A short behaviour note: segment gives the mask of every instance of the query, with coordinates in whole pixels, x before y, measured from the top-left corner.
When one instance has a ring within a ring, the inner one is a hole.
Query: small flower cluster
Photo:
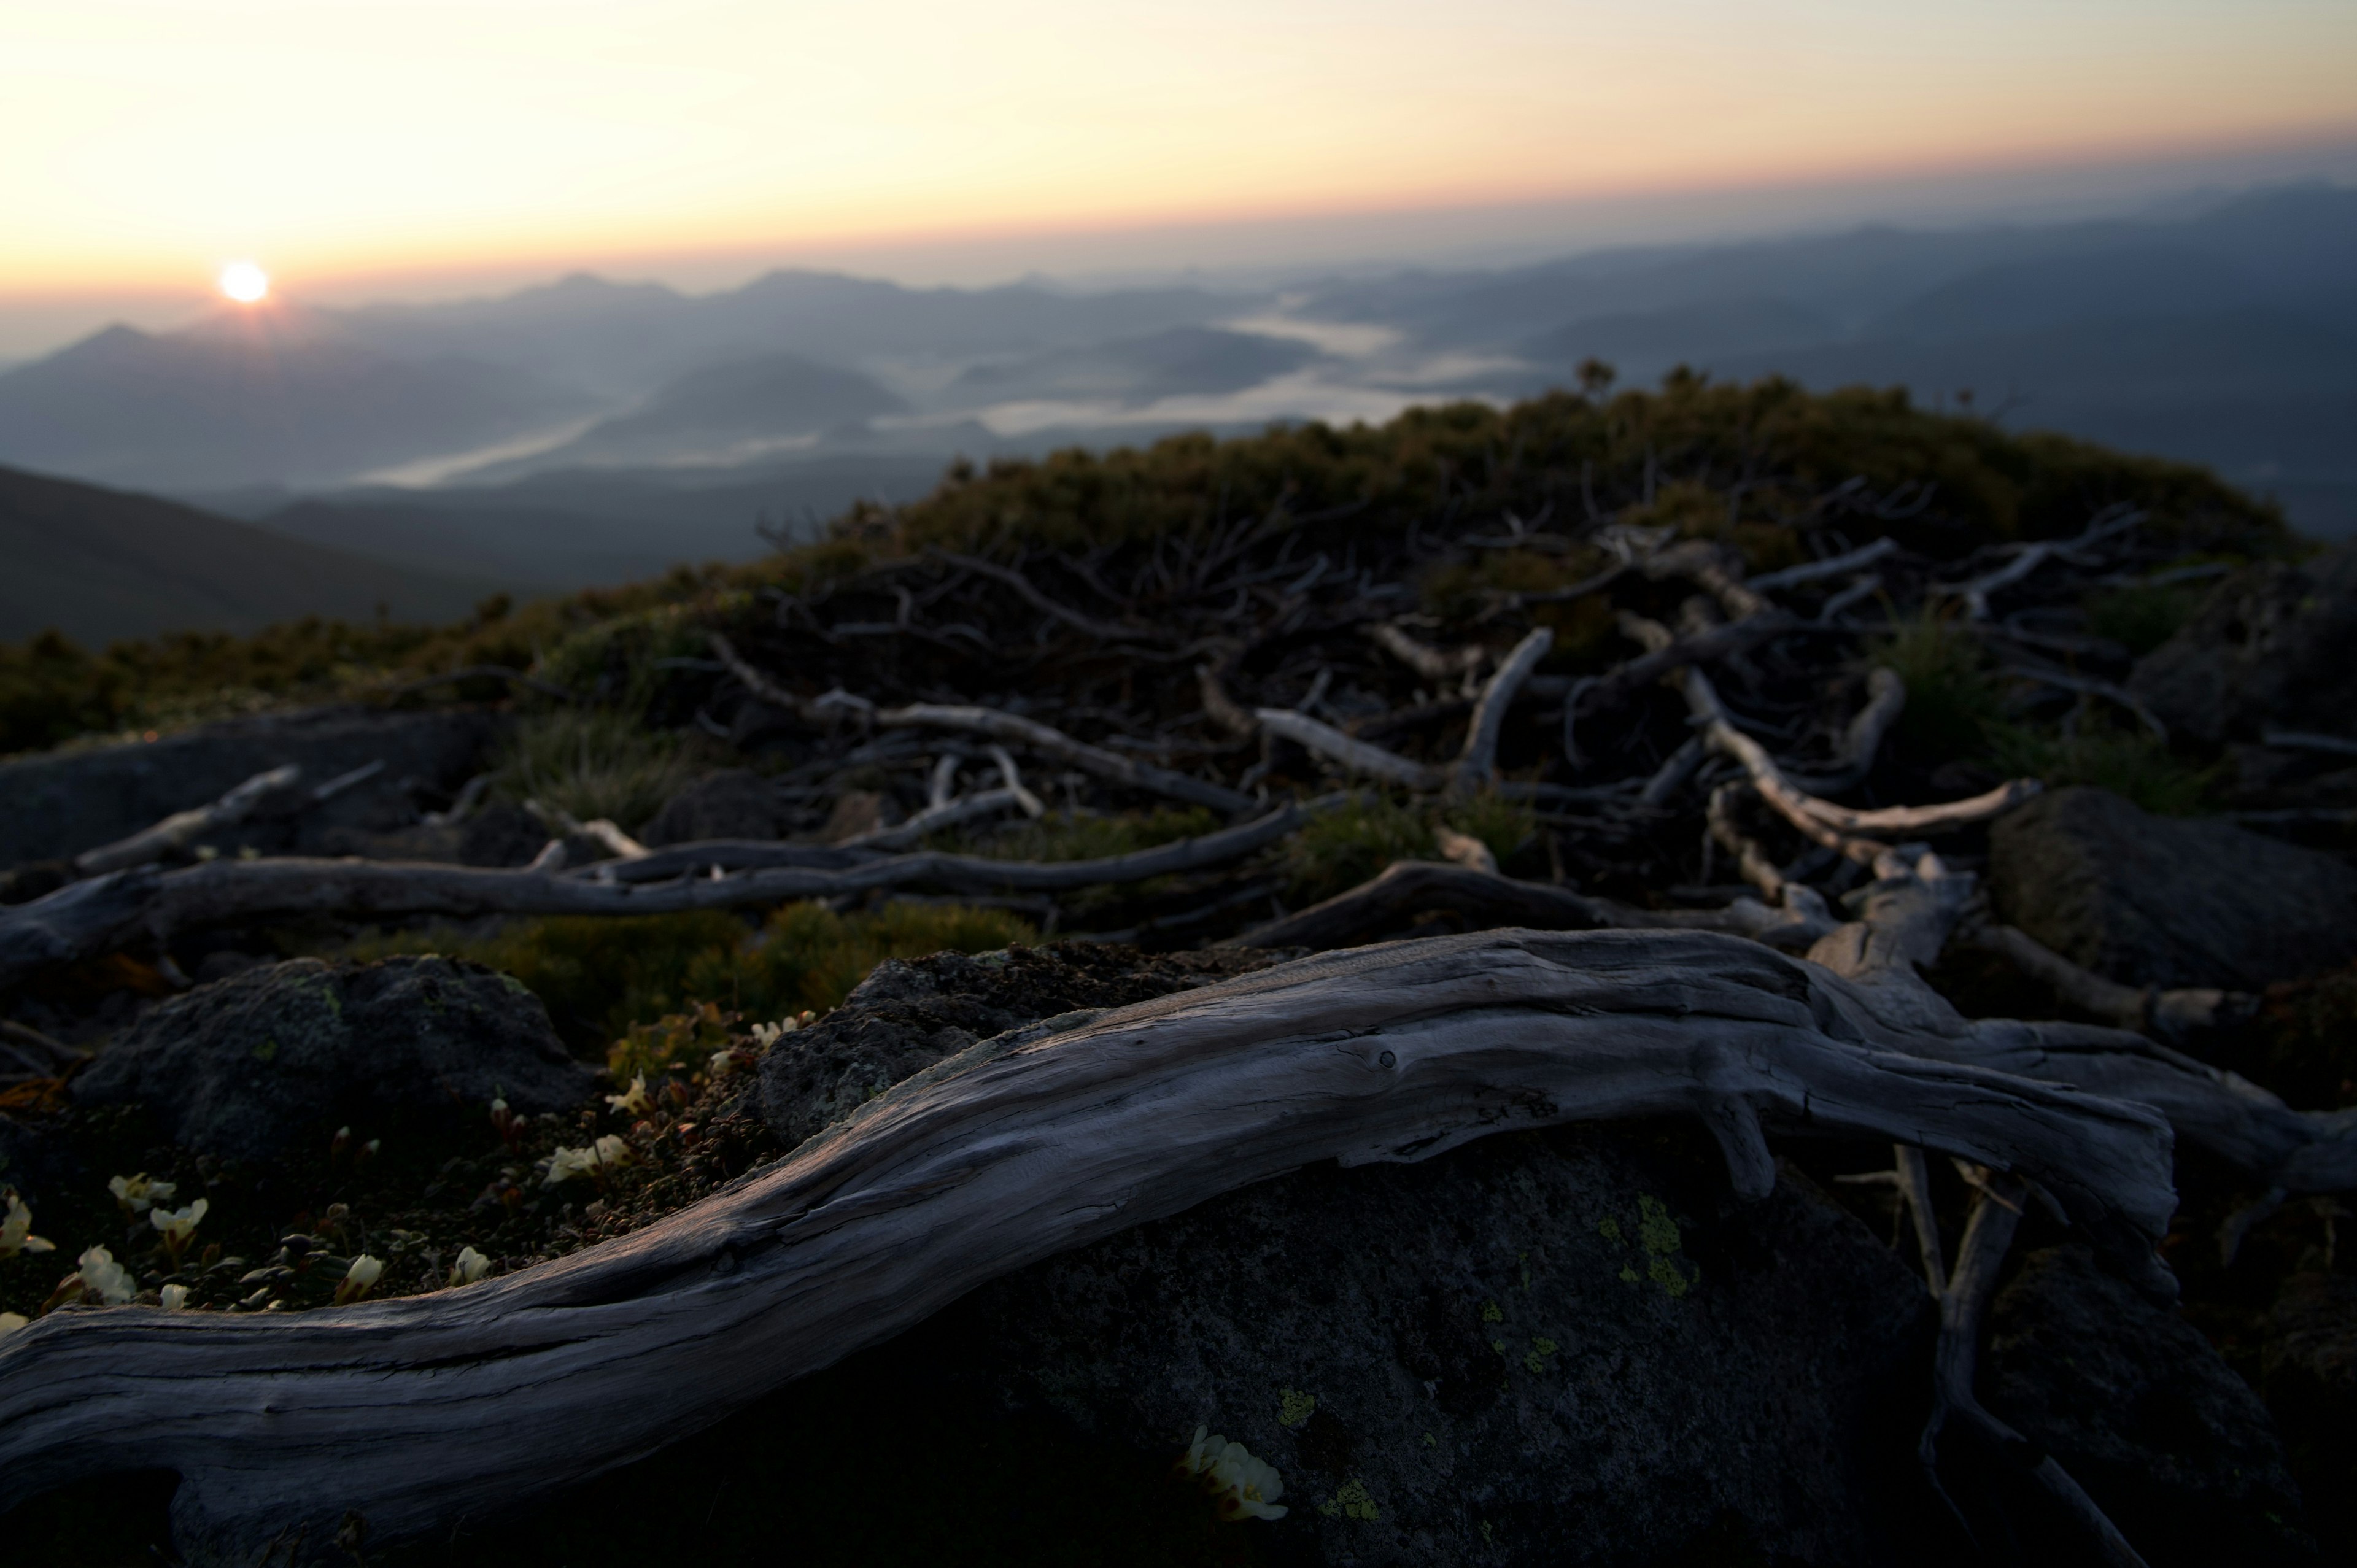
[[[484,1277],[491,1268],[491,1261],[469,1243],[460,1250],[447,1278],[447,1285],[457,1286],[474,1283]]]
[[[32,1217],[29,1208],[15,1190],[11,1188],[5,1191],[5,1219],[0,1222],[0,1256],[14,1256],[21,1252],[38,1253],[54,1251],[53,1242],[30,1233]]]
[[[176,1184],[167,1181],[152,1180],[143,1172],[128,1177],[117,1176],[110,1179],[109,1188],[127,1219],[135,1220],[156,1204],[167,1203],[177,1195]]]
[[[807,1011],[784,1017],[774,1023],[757,1023],[750,1026],[748,1032],[764,1049],[774,1046],[784,1035],[794,1032],[811,1024],[815,1019],[815,1013]]]
[[[1276,1469],[1250,1454],[1243,1444],[1228,1441],[1199,1425],[1192,1443],[1177,1467],[1182,1475],[1197,1478],[1214,1499],[1221,1518],[1232,1521],[1248,1518],[1274,1520],[1285,1517],[1289,1510],[1276,1501],[1284,1493],[1283,1480]]]
[[[603,1182],[605,1171],[636,1163],[626,1141],[618,1134],[606,1134],[587,1148],[556,1148],[550,1157],[545,1184],[550,1187],[578,1176],[587,1176]]]

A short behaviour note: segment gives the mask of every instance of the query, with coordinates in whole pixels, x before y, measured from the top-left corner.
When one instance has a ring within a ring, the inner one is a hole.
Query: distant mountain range
[[[453,572],[405,567],[294,539],[176,503],[0,468],[0,641],[18,641],[54,628],[89,647],[169,629],[245,631],[312,614],[363,622],[382,612],[398,620],[436,622],[457,618],[497,586],[494,582]]]
[[[1935,232],[1878,228],[1768,242],[1619,250],[1496,272],[1404,272],[1268,290],[921,289],[813,272],[781,272],[706,296],[579,275],[499,298],[330,311],[272,307],[170,334],[109,331],[0,376],[0,460],[175,494],[304,539],[393,561],[563,585],[763,548],[753,524],[830,513],[857,496],[896,501],[923,493],[947,461],[1137,440],[1182,428],[1251,430],[1276,419],[1372,420],[1438,397],[1511,398],[1569,381],[1588,357],[1614,363],[1627,386],[1685,363],[1725,379],[1783,373],[1816,388],[1865,381],[1998,417],[2216,466],[2228,478],[2278,496],[2311,532],[2357,532],[2357,191],[2315,186],[2245,194],[2187,216]]]

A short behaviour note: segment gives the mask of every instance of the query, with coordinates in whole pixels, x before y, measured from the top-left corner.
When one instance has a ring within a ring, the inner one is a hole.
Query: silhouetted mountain
[[[1735,299],[1693,306],[1585,318],[1544,333],[1525,346],[1524,353],[1544,366],[1570,366],[1592,357],[1612,364],[1624,374],[1648,375],[1680,362],[1706,362],[1717,355],[1750,353],[1822,342],[1836,334],[1823,316],[1784,301],[1770,299]]]
[[[1932,290],[1870,324],[1867,335],[1878,338],[1936,338],[2034,330],[2068,324],[2222,313],[2254,307],[2264,294],[2240,268],[2221,256],[2188,248],[2167,246],[2087,251],[1987,266]]]
[[[243,631],[309,615],[363,621],[383,610],[397,619],[440,623],[458,617],[500,585],[490,579],[393,565],[314,544],[165,500],[0,467],[0,641],[18,640],[53,628],[88,645],[179,629]]]
[[[1021,359],[977,365],[961,374],[951,389],[978,404],[1020,399],[1108,401],[1136,406],[1170,397],[1239,392],[1298,369],[1319,357],[1312,347],[1297,340],[1204,328],[1176,328],[1166,331]]]
[[[1037,351],[1213,318],[1234,308],[1234,300],[1190,288],[1073,294],[1027,284],[983,289],[912,289],[885,281],[802,270],[780,270],[729,291],[691,297],[657,285],[620,285],[583,274],[501,298],[420,306],[380,306],[339,313],[339,319],[354,337],[390,353],[462,353],[487,358],[609,394],[636,395],[695,368],[770,349],[847,363],[892,354],[933,359]]]
[[[619,583],[659,575],[676,564],[751,560],[771,548],[756,525],[799,531],[862,499],[905,501],[924,496],[938,483],[945,459],[934,453],[878,453],[817,457],[695,478],[677,471],[573,470],[536,474],[514,483],[413,490],[366,489],[299,501],[260,515],[259,526],[314,542],[407,565],[440,564],[533,587],[565,589]]]
[[[454,358],[399,360],[346,340],[281,306],[269,314],[162,335],[113,327],[0,378],[0,459],[109,482],[163,488],[222,487],[268,478],[295,483],[333,481],[390,462],[501,440],[580,411],[584,400],[517,370]]]
[[[905,411],[905,402],[866,375],[782,353],[713,366],[681,376],[631,413],[603,421],[570,442],[532,456],[530,467],[745,462],[826,430],[859,425],[876,416]]]

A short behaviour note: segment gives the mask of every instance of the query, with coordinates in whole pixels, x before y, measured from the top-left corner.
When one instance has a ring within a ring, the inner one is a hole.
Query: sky
[[[881,271],[995,268],[1004,275],[1268,263],[1306,236],[1415,235],[1417,214],[1488,214],[1492,238],[1562,233],[1564,214],[1653,214],[1657,229],[1713,202],[1732,212],[1746,193],[1964,191],[2071,172],[2247,163],[2357,148],[2357,6],[2347,0],[0,0],[0,354],[105,307],[135,315],[199,297],[229,262],[253,260],[297,296],[413,295],[591,266],[693,282],[790,259],[882,260]]]

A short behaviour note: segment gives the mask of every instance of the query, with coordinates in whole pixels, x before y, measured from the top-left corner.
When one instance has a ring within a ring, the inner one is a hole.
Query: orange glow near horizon
[[[1725,0],[1297,0],[1287,5],[1200,0],[1183,11],[1112,0],[1008,0],[986,10],[928,0],[891,7],[693,0],[82,0],[68,8],[0,0],[0,141],[12,154],[0,166],[0,293],[189,285],[225,251],[264,250],[296,285],[353,276],[687,252],[818,252],[894,239],[1066,232],[1803,183],[2289,142],[2357,134],[2357,6],[2310,0],[1987,1],[1982,6],[1808,0],[1770,9]]]

